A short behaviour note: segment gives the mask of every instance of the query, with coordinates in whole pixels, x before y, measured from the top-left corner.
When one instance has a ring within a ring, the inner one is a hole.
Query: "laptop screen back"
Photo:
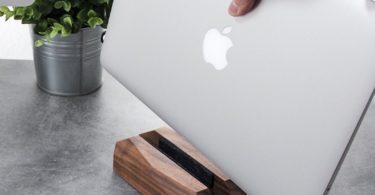
[[[101,62],[114,76],[172,127],[184,136],[205,154],[249,194],[317,195],[324,192],[375,86],[375,9],[368,1],[337,0],[291,1],[263,1],[255,11],[245,17],[233,18],[227,14],[228,0],[187,1],[183,0],[151,0],[147,1],[129,0],[115,0]]]

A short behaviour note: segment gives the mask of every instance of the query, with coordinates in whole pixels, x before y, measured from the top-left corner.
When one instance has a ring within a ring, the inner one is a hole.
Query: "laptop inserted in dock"
[[[284,1],[264,1],[251,13],[241,18],[233,18],[226,12],[229,0],[182,1],[178,0],[158,1],[117,0],[114,4],[102,56],[102,63],[109,72],[179,133],[192,143],[239,185],[247,194],[266,195],[272,194],[293,195],[313,195],[326,193],[342,156],[375,87],[375,10],[370,2],[346,0]]]

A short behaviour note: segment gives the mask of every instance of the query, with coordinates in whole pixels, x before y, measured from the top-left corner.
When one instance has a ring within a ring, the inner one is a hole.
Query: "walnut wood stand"
[[[114,171],[127,182],[141,193],[147,195],[175,195],[192,194],[242,195],[246,194],[220,170],[188,142],[173,130],[168,128],[162,128],[121,141],[117,142],[114,154]]]

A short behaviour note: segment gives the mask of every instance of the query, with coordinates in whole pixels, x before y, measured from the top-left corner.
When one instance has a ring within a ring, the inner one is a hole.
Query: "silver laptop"
[[[114,6],[102,56],[102,64],[123,84],[171,126],[190,141],[214,162],[248,194],[261,195],[317,195],[325,192],[372,93],[375,86],[375,6],[370,0],[316,0],[312,1],[264,0],[256,10],[244,17],[234,18],[227,14],[228,0],[189,1],[185,0],[116,0]]]

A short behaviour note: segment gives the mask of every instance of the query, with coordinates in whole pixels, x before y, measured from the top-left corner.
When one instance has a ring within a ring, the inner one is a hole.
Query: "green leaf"
[[[71,9],[71,3],[68,1],[56,1],[54,5],[55,8],[58,9],[62,9],[62,8],[67,12],[69,12]]]
[[[51,42],[51,36],[50,38],[49,34],[46,34],[44,37],[46,41],[47,39],[47,42]]]
[[[88,20],[88,14],[87,14],[89,10],[87,9],[82,9],[82,10],[78,12],[77,17],[79,20],[83,22],[84,21]]]
[[[0,12],[4,13],[4,14],[10,11],[8,7],[6,6],[0,6]]]
[[[51,13],[53,11],[55,11],[54,8],[55,7],[51,5],[53,4],[49,1],[42,0],[42,1],[35,5],[36,8],[38,12],[42,14],[45,17]]]
[[[93,10],[89,10],[87,14],[87,16],[90,18],[98,16],[97,15],[97,13]]]
[[[61,36],[63,37],[67,37],[67,36],[71,35],[71,28],[67,27],[64,27],[61,32]]]
[[[52,18],[47,18],[47,21],[48,23],[53,25],[54,23],[58,23],[58,21],[56,19]]]
[[[64,15],[62,18],[62,23],[63,23],[69,26],[70,27],[72,27],[73,23],[73,20],[71,16],[69,15]]]
[[[101,18],[97,17],[93,17],[89,19],[88,22],[89,26],[92,28],[94,28],[99,25],[103,24],[103,20]]]
[[[98,0],[98,3],[101,4],[109,4],[110,2],[110,0]]]
[[[71,0],[72,4],[72,7],[80,7],[81,3],[81,0]]]
[[[6,20],[6,21],[9,20],[13,15],[14,17],[14,12],[10,10],[7,6],[0,6],[0,10],[1,16],[4,16],[5,14]]]
[[[7,12],[6,14],[5,12],[6,20],[7,22],[13,15],[14,17],[14,12]]]
[[[49,34],[49,38],[51,38],[51,39],[57,36],[57,35],[59,31],[58,29],[54,28],[53,29]]]
[[[42,20],[37,24],[36,24],[34,28],[34,32],[38,32],[37,33],[41,34],[41,32],[45,32],[48,28],[48,24],[47,20]]]
[[[64,26],[58,23],[54,23],[53,26],[53,27],[59,31],[61,31],[64,27]]]
[[[34,14],[34,8],[32,7],[27,7],[24,12],[24,19],[29,20],[31,20]]]
[[[41,19],[42,15],[43,14],[39,12],[35,12],[33,18],[34,20],[39,21]]]
[[[14,10],[14,18],[17,20],[21,20],[23,17],[25,13],[25,8],[23,7],[15,7]]]
[[[44,41],[40,40],[36,40],[35,43],[35,47],[42,47],[40,46],[44,45]]]

